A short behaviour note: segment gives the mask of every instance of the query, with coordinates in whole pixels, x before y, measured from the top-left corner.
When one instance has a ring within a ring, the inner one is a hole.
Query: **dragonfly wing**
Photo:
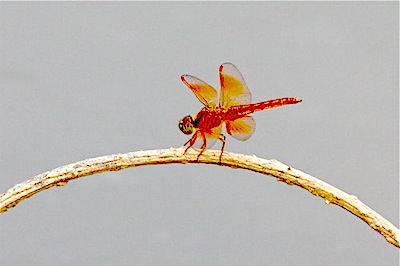
[[[233,121],[226,121],[226,127],[227,133],[231,135],[233,137],[239,140],[244,141],[250,138],[254,132],[256,128],[256,125],[254,119],[250,116],[247,116],[240,118]]]
[[[195,141],[191,146],[196,149],[210,148],[211,147],[215,144],[216,140],[220,139],[222,129],[222,125],[219,126],[214,128],[210,130],[205,131],[205,130],[198,129],[195,134],[196,134]],[[205,142],[205,147],[204,144],[204,140]]]
[[[229,63],[224,63],[219,67],[220,81],[221,86],[220,105],[226,107],[235,106],[243,104],[247,104],[251,103],[251,94],[246,84],[242,75],[238,69],[233,64]]]
[[[218,102],[218,98],[217,91],[211,86],[205,82],[193,76],[189,75],[183,75],[182,74],[181,79],[193,92],[200,102],[209,107],[216,106]]]

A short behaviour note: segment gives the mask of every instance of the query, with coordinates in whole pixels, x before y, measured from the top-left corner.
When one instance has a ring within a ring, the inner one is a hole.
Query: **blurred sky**
[[[189,138],[179,131],[177,123],[183,116],[196,113],[203,106],[180,80],[182,74],[194,75],[219,89],[218,66],[225,62],[232,62],[240,69],[253,95],[253,102],[288,96],[303,98],[302,103],[254,114],[258,130],[244,143],[227,136],[226,150],[281,161],[354,195],[394,224],[399,224],[399,150],[398,2],[67,2],[0,2],[0,194],[16,184],[55,167],[97,156],[141,150],[179,147]],[[272,178],[247,171],[209,165],[186,164],[145,167],[91,176],[40,193],[0,216],[0,265],[398,265],[399,251],[359,219],[339,207],[325,204],[322,200],[299,188],[285,185]]]

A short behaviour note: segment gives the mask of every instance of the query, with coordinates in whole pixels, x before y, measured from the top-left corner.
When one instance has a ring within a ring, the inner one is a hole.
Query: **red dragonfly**
[[[225,145],[225,136],[221,133],[223,123],[225,123],[227,133],[238,140],[244,141],[250,138],[254,132],[256,127],[255,120],[249,115],[255,112],[290,104],[296,104],[303,100],[291,97],[282,98],[251,104],[251,93],[247,87],[243,77],[237,68],[232,63],[224,63],[219,67],[220,84],[221,86],[219,103],[217,92],[214,88],[205,82],[197,78],[190,75],[182,75],[181,79],[192,91],[201,103],[205,106],[199,111],[195,117],[188,115],[179,121],[179,129],[185,134],[189,135],[195,131],[194,135],[183,145],[189,144],[184,153],[191,147],[201,149],[197,159],[199,158],[206,148],[210,148],[219,139],[222,143],[221,153],[219,159],[221,161]]]

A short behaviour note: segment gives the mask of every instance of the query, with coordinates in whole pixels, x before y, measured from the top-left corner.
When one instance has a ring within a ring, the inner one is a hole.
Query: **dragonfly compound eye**
[[[188,135],[193,133],[194,129],[193,120],[191,116],[187,116],[180,120],[179,123],[179,128],[184,134]]]

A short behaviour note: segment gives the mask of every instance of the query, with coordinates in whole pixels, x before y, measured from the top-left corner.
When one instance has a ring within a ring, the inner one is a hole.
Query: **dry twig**
[[[43,190],[56,186],[61,186],[65,185],[70,181],[78,178],[108,171],[118,171],[125,168],[135,167],[145,165],[169,164],[174,163],[191,163],[196,162],[198,153],[191,149],[183,156],[183,149],[170,148],[170,149],[146,151],[141,151],[123,154],[118,154],[89,159],[63,166],[47,172],[38,175],[31,179],[16,185],[0,196],[0,213],[5,212],[16,205],[20,202]],[[316,196],[323,198],[327,204],[335,204],[345,209],[364,221],[373,229],[382,235],[388,242],[399,248],[399,240],[400,230],[362,202],[355,195],[350,195],[328,184],[298,170],[294,169],[275,160],[269,160],[261,159],[255,156],[244,155],[225,152],[222,158],[222,165],[237,168],[247,169],[256,172],[273,176],[279,181],[283,181],[290,185],[295,185],[307,190]],[[206,150],[200,158],[198,163],[218,164],[220,152],[213,150]]]

